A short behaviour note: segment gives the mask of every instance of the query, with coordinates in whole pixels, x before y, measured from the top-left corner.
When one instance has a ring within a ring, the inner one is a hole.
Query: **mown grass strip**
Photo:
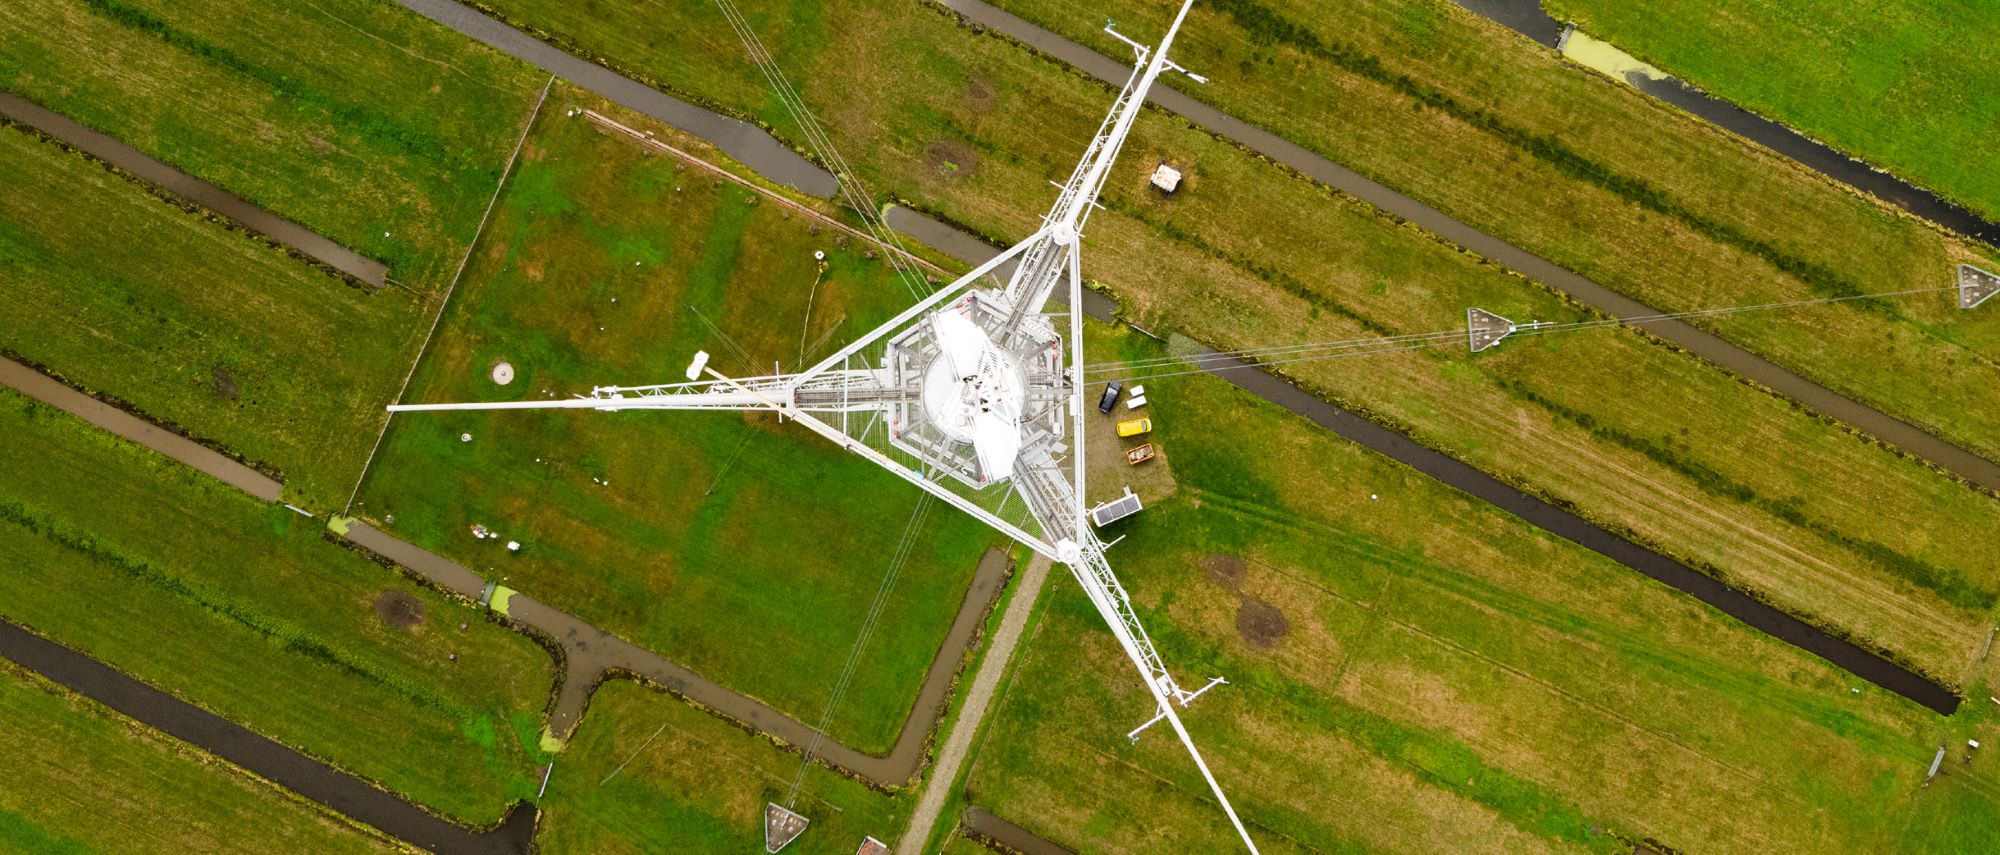
[[[549,701],[553,664],[544,650],[468,605],[446,598],[328,540],[314,521],[246,496],[233,488],[9,392],[0,395],[0,428],[10,439],[0,451],[0,470],[18,474],[0,481],[0,560],[15,569],[0,576],[0,610],[10,619],[157,687],[438,811],[473,824],[496,821],[508,803],[534,792],[540,712]]]

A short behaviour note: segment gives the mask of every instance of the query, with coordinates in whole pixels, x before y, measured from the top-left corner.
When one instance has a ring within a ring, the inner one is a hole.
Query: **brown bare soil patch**
[[[993,83],[983,77],[975,75],[971,79],[965,91],[966,103],[976,111],[983,113],[992,110],[997,104],[997,90]]]
[[[1215,554],[1202,559],[1201,564],[1211,582],[1226,588],[1235,589],[1241,585],[1247,575],[1247,563],[1241,558],[1233,555]]]
[[[961,179],[972,175],[977,167],[978,155],[970,145],[960,140],[937,140],[926,146],[924,160],[927,171],[951,180]]]
[[[396,629],[408,629],[422,622],[425,612],[423,603],[414,596],[406,592],[390,590],[382,592],[373,602],[374,612],[383,622]]]
[[[1290,631],[1289,622],[1278,608],[1255,598],[1245,596],[1241,601],[1236,614],[1236,625],[1239,635],[1248,643],[1255,647],[1271,648]]]
[[[211,368],[212,390],[216,396],[229,400],[236,400],[240,394],[240,386],[229,371],[219,365]]]

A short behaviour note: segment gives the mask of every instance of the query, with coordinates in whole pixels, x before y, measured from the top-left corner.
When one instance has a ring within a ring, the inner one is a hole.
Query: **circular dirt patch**
[[[1201,563],[1211,581],[1223,587],[1233,589],[1239,587],[1247,573],[1247,564],[1241,557],[1219,554],[1215,554],[1204,558]]]
[[[490,373],[491,378],[496,384],[504,386],[512,382],[515,376],[514,368],[509,362],[501,361],[493,366]]]
[[[930,172],[953,180],[969,177],[977,169],[977,154],[969,144],[958,140],[937,140],[928,145],[925,152],[925,165]]]
[[[1240,603],[1236,616],[1236,624],[1240,637],[1253,646],[1263,648],[1272,647],[1289,632],[1289,623],[1277,607],[1246,596]]]
[[[229,371],[220,366],[215,366],[211,368],[212,389],[214,394],[222,399],[235,400],[240,396],[240,385]]]
[[[988,112],[997,104],[997,91],[993,83],[983,77],[973,76],[970,81],[965,92],[966,103],[977,112]]]
[[[373,602],[374,611],[381,620],[394,628],[407,629],[420,623],[424,617],[424,604],[414,596],[406,592],[390,590],[382,592]]]

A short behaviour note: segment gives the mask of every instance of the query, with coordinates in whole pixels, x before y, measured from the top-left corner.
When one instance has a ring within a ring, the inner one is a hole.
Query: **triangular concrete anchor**
[[[1958,269],[1959,309],[1972,309],[2000,291],[2000,276],[1967,264],[1959,264]]]
[[[767,853],[778,853],[802,834],[809,822],[807,818],[785,807],[772,803],[767,803],[764,822],[765,828],[765,845]]]
[[[1490,348],[1498,343],[1517,328],[1515,324],[1506,318],[1479,308],[1468,308],[1467,313],[1467,324],[1470,352],[1477,353]]]

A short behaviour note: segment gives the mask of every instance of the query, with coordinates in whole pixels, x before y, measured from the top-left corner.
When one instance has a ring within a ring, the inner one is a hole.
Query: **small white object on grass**
[[[1371,500],[1379,500],[1379,494],[1371,494]]]
[[[491,380],[499,385],[508,385],[515,378],[515,371],[509,362],[501,361],[494,365],[490,373]]]
[[[817,250],[814,253],[815,260],[823,261],[825,258],[825,252]]]
[[[520,543],[517,541],[509,541],[506,546],[509,551],[518,551],[520,547]]]
[[[469,433],[461,433],[461,441],[469,443],[472,439],[472,435]]]

